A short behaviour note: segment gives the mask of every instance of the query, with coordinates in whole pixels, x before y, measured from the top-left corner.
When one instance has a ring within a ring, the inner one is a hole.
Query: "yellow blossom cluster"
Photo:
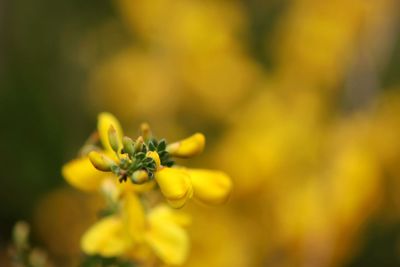
[[[226,202],[232,190],[232,184],[230,179],[224,172],[201,169],[193,169],[181,167],[176,167],[169,157],[180,157],[185,158],[194,156],[202,152],[205,144],[205,138],[203,134],[197,133],[187,139],[169,144],[164,140],[157,142],[153,136],[147,124],[143,124],[141,128],[141,134],[135,141],[123,135],[122,129],[116,118],[109,113],[100,113],[98,120],[98,134],[102,147],[95,146],[97,143],[87,144],[92,150],[78,158],[71,161],[64,166],[62,172],[66,180],[75,187],[84,191],[101,193],[107,201],[106,214],[84,234],[81,240],[81,248],[87,255],[99,255],[106,258],[117,257],[132,259],[138,264],[149,266],[160,260],[167,265],[181,265],[186,261],[189,251],[189,238],[185,229],[191,219],[185,214],[173,209],[183,207],[189,199],[193,197],[199,201],[208,204],[220,204]],[[170,205],[160,204],[157,196],[160,191]],[[84,146],[83,151],[88,150]]]

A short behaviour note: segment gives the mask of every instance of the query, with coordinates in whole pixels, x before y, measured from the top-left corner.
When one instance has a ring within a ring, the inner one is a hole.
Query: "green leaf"
[[[157,147],[157,150],[160,151],[165,151],[166,147],[166,141],[165,139],[161,139]]]
[[[148,146],[150,151],[156,151],[156,145],[152,142],[154,141],[150,141]]]

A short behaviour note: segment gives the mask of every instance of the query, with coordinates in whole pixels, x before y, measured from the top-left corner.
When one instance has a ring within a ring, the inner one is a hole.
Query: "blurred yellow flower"
[[[146,215],[139,200],[134,194],[127,194],[123,196],[121,209],[117,214],[103,218],[90,228],[83,236],[81,242],[82,250],[89,255],[100,255],[106,257],[128,257],[138,261],[143,260],[142,252],[149,249],[166,264],[171,265],[182,265],[185,261],[188,255],[189,247],[189,240],[186,232],[183,227],[187,225],[189,218],[182,214],[172,210],[164,205],[160,205],[151,209]]]

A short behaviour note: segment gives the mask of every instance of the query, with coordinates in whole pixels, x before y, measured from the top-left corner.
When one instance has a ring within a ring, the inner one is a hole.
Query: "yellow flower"
[[[189,199],[193,196],[200,201],[207,204],[221,204],[227,201],[232,191],[232,183],[230,177],[223,172],[217,171],[198,169],[174,168],[170,168],[161,166],[159,157],[156,152],[148,152],[147,155],[153,158],[157,166],[157,170],[155,173],[155,179],[159,186],[162,193],[172,207],[177,208],[183,207]]]
[[[182,214],[172,210],[168,206],[160,205],[150,210],[149,214],[145,214],[138,198],[133,193],[128,193],[123,196],[121,209],[119,213],[102,219],[88,230],[84,235],[81,241],[81,248],[86,254],[93,255],[97,254],[106,257],[128,257],[140,260],[142,251],[150,250],[165,263],[169,265],[182,265],[185,261],[187,257],[189,248],[189,240],[186,232],[183,227],[187,225],[189,221],[188,217]]]
[[[169,168],[165,167],[156,172],[155,176],[161,191],[171,206],[175,208],[180,208],[184,206],[188,199],[193,197],[201,202],[212,205],[221,204],[227,201],[232,191],[232,183],[230,177],[221,171],[197,169]]]
[[[104,149],[100,151],[91,151],[87,156],[66,164],[63,169],[63,175],[70,184],[86,191],[97,191],[106,177],[117,176],[121,182],[117,187],[123,187],[125,191],[149,191],[156,182],[161,192],[171,206],[175,208],[182,208],[194,194],[195,198],[207,204],[219,204],[227,201],[232,189],[231,179],[224,173],[210,170],[194,170],[171,167],[174,163],[170,157],[188,158],[199,154],[203,151],[205,144],[205,138],[203,134],[197,133],[183,140],[169,144],[164,140],[158,141],[152,137],[148,124],[142,124],[142,135],[137,138],[135,143],[130,137],[123,137],[122,129],[117,119],[109,113],[101,113],[98,118],[98,133]]]
[[[169,144],[164,139],[158,140],[154,138],[147,124],[142,124],[140,136],[133,141],[130,137],[123,137],[121,126],[115,117],[108,113],[100,113],[98,124],[98,133],[103,149],[99,148],[91,151],[85,156],[67,163],[63,168],[63,175],[71,185],[86,191],[101,191],[106,200],[108,216],[101,219],[86,232],[81,239],[81,248],[87,255],[99,255],[103,257],[109,257],[128,258],[137,263],[146,262],[152,262],[152,257],[160,259],[166,265],[182,265],[186,260],[189,249],[189,240],[184,227],[188,225],[190,219],[185,215],[173,210],[168,205],[156,205],[151,201],[140,200],[135,192],[150,191],[156,183],[162,194],[172,208],[181,208],[193,197],[207,204],[220,204],[227,200],[232,190],[232,184],[230,178],[223,172],[199,169],[189,169],[173,166],[174,162],[171,157],[180,157],[184,158],[198,155],[204,150],[205,138],[203,134],[197,133],[181,141]]]

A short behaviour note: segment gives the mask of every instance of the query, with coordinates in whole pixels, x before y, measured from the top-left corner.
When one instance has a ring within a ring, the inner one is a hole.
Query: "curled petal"
[[[130,243],[126,236],[123,223],[121,219],[115,216],[110,216],[100,220],[87,231],[83,236],[81,240],[81,247],[82,251],[89,255],[93,255],[97,254],[106,257],[114,257],[122,255],[128,250],[131,244]]]
[[[123,132],[119,122],[111,113],[103,112],[99,114],[98,119],[98,124],[97,126],[101,142],[103,146],[107,151],[111,151],[112,152],[113,150],[110,144],[109,135],[109,131],[111,126],[115,129],[116,135],[116,141],[119,148],[120,150],[122,147],[122,142]]]
[[[167,146],[167,150],[172,156],[185,158],[195,156],[199,154],[203,151],[205,144],[205,139],[204,135],[200,133],[197,133],[181,141],[170,144]]]
[[[103,180],[107,175],[106,173],[96,170],[93,166],[88,157],[84,157],[77,159],[73,160],[65,164],[62,169],[62,174],[68,183],[75,187],[84,191],[96,191],[100,189],[100,186]]]
[[[157,152],[153,151],[148,151],[146,154],[146,156],[153,159],[156,165],[156,169],[160,169],[161,165],[160,157],[159,156]]]
[[[227,201],[231,193],[233,185],[231,180],[229,176],[223,172],[217,171],[198,169],[186,169],[190,176],[194,192],[194,197],[204,203],[209,204],[221,204]]]
[[[155,178],[159,186],[162,193],[165,197],[171,206],[175,208],[180,208],[184,206],[187,200],[191,198],[193,194],[193,189],[191,183],[190,178],[186,171],[181,169],[170,168],[164,167],[155,173]]]
[[[170,210],[164,206],[160,208],[155,208],[149,215],[149,222],[150,228],[146,235],[146,241],[160,259],[168,265],[183,265],[187,258],[189,249],[189,239],[185,230],[174,221]]]

